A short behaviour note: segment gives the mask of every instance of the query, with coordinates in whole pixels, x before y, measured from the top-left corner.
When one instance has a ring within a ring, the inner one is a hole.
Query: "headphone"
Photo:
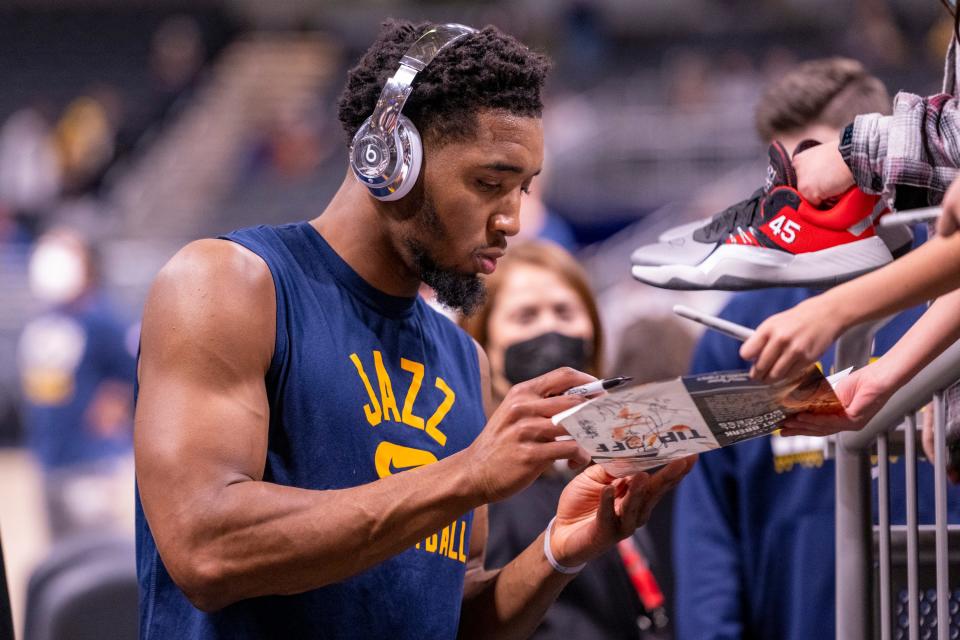
[[[413,123],[400,113],[412,90],[412,81],[442,50],[476,30],[465,25],[450,23],[432,26],[420,36],[402,57],[397,70],[384,86],[372,115],[360,126],[351,143],[349,153],[350,165],[356,178],[366,187],[374,198],[383,201],[395,201],[406,195],[416,183],[421,168],[423,151],[420,135]]]

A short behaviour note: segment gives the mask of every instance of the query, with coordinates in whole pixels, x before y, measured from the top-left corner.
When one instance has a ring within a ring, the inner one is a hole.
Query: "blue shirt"
[[[29,322],[21,335],[19,347],[20,371],[24,402],[24,416],[29,446],[45,469],[49,470],[87,463],[129,452],[132,445],[131,424],[122,425],[112,435],[102,436],[91,422],[89,410],[102,383],[110,381],[133,385],[135,373],[135,359],[127,345],[129,328],[101,295],[93,293],[72,304],[52,310]]]
[[[792,640],[835,637],[835,465],[818,453],[789,451],[798,440],[774,435],[703,454],[689,476],[680,484],[675,502],[673,544],[676,581],[676,619],[678,640],[713,640],[746,638]],[[817,293],[806,289],[774,289],[736,294],[719,316],[754,328],[769,316],[792,307]],[[749,368],[739,356],[740,342],[708,330],[695,351],[692,368],[695,373]],[[921,306],[896,316],[875,337],[874,356],[886,352],[925,310]],[[925,462],[918,465],[918,510],[921,523],[933,522],[933,467]],[[905,495],[902,460],[891,465],[890,502],[892,523],[905,523]],[[960,522],[960,491],[951,486],[949,496],[950,520]],[[826,372],[833,366],[833,348],[820,359]]]
[[[468,336],[419,298],[398,298],[382,293],[363,280],[307,222],[273,227],[262,226],[234,232],[226,237],[262,257],[271,271],[276,292],[276,335],[274,355],[265,381],[271,411],[264,481],[307,489],[332,490],[354,487],[449,456],[471,444],[485,424],[476,346]],[[138,500],[137,509],[138,572],[140,583],[141,639],[343,638],[455,638],[457,631],[473,512],[466,513],[411,548],[345,581],[296,595],[261,597],[240,601],[210,615],[195,609],[172,581],[160,556]]]

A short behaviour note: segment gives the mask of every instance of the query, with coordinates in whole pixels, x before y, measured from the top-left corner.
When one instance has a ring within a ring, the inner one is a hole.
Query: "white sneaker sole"
[[[883,240],[875,236],[829,249],[796,255],[773,249],[735,245],[722,245],[697,265],[633,266],[632,271],[634,278],[651,285],[667,289],[690,290],[714,289],[725,290],[742,290],[781,286],[799,286],[822,287],[835,285],[873,270],[892,261],[892,255]]]

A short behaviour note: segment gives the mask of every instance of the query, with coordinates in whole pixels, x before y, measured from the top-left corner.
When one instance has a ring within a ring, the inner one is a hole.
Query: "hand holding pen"
[[[769,355],[765,355],[755,362],[750,372],[752,378],[762,381],[766,381],[790,377],[798,373],[815,361],[817,354],[822,353],[833,339],[832,333],[818,335],[818,341],[808,347],[809,353],[794,353],[788,357],[781,355],[780,362],[773,366]],[[740,351],[741,357],[747,360],[754,360],[763,349],[763,342],[758,343],[754,337],[757,331],[721,318],[715,317],[681,305],[675,305],[674,310],[677,315],[700,323],[716,331],[745,342]],[[816,323],[816,316],[795,318],[803,313],[810,300],[792,309],[772,317],[773,318],[789,315],[797,327],[808,327]],[[770,322],[769,318],[765,324]]]
[[[632,377],[626,376],[619,376],[619,377],[597,380],[593,382],[573,387],[565,391],[562,395],[577,395],[585,397],[592,396],[615,388],[623,385],[632,380]],[[573,437],[569,435],[562,435],[555,438],[559,441],[566,440],[573,440]]]
[[[617,377],[599,380],[586,384],[573,387],[565,391],[563,395],[572,395],[591,396],[620,386],[632,380],[632,377],[624,376]]]

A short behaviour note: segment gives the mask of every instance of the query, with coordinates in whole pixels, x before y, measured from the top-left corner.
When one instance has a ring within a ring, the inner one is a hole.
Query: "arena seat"
[[[108,637],[117,639],[136,638],[138,626],[136,564],[133,544],[128,539],[102,535],[70,539],[57,546],[31,577],[27,597],[24,640],[91,640]]]

